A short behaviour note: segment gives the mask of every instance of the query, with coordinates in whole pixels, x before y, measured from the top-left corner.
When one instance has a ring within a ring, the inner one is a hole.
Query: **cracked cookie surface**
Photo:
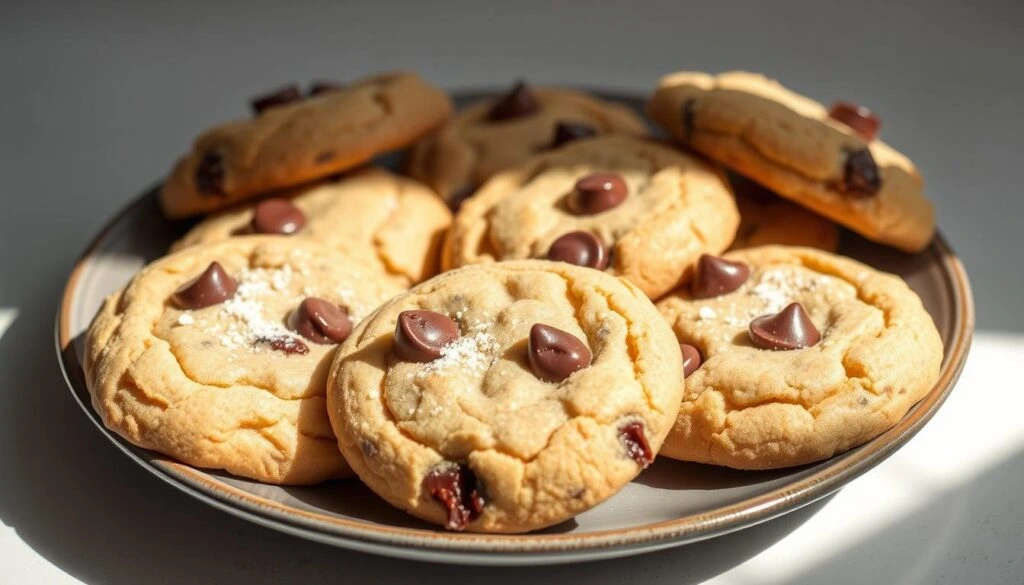
[[[488,113],[500,98],[487,99],[471,104],[457,114],[442,128],[418,142],[411,151],[408,167],[409,174],[430,186],[445,199],[451,201],[475,189],[499,171],[519,165],[532,156],[550,149],[554,143],[557,124],[564,123],[585,126],[596,135],[618,133],[640,136],[646,134],[647,128],[642,119],[627,107],[600,99],[578,91],[555,88],[532,88],[537,105],[537,110],[514,118],[494,121],[488,119]]]
[[[934,230],[934,210],[923,194],[923,180],[910,160],[878,139],[866,140],[852,128],[832,118],[824,105],[787,89],[775,81],[754,73],[730,72],[715,76],[696,72],[679,72],[663,77],[647,106],[648,116],[671,133],[678,141],[742,174],[750,177],[781,195],[869,238],[911,253],[922,250],[931,241]],[[852,179],[868,183],[872,192],[860,192],[848,185],[852,168],[867,174]]]
[[[781,468],[821,460],[864,443],[891,427],[934,386],[944,351],[936,327],[915,293],[897,276],[883,273],[850,259],[812,249],[769,246],[729,252],[723,258],[748,265],[750,272],[744,283],[730,293],[696,300],[685,290],[675,291],[657,304],[681,342],[697,347],[704,362],[686,378],[684,398],[677,420],[660,453],[668,457],[745,469]],[[755,347],[748,332],[752,319],[780,311],[792,302],[800,303],[821,336],[819,341],[804,349],[770,350]]]
[[[451,221],[451,213],[432,191],[417,182],[398,176],[381,169],[368,169],[345,176],[339,180],[297,190],[284,196],[304,215],[304,224],[294,234],[346,252],[378,267],[380,273],[406,287],[437,274],[439,254],[444,235]],[[246,205],[208,218],[196,226],[172,246],[172,251],[198,244],[205,244],[249,233],[256,205]]]
[[[190,153],[179,161],[161,188],[160,201],[165,215],[171,219],[215,211],[261,194],[325,177],[356,166],[381,153],[406,146],[444,122],[451,113],[451,101],[444,92],[431,86],[413,73],[397,72],[373,76],[344,87],[264,110],[251,119],[231,122],[209,129],[196,139]]]
[[[558,523],[602,502],[635,477],[657,450],[675,418],[682,390],[679,350],[672,333],[645,295],[627,282],[593,270],[547,261],[522,261],[472,266],[440,275],[391,300],[360,324],[336,355],[328,383],[328,407],[342,453],[362,480],[386,501],[425,520],[452,528],[480,532],[525,532]],[[404,311],[431,311],[456,322],[459,337],[443,347],[437,359],[417,363],[395,357],[396,325]],[[593,360],[558,383],[546,381],[535,374],[527,353],[533,345],[532,330],[539,323],[554,328],[584,344]],[[438,487],[446,477],[449,485],[462,485],[461,498],[443,498],[446,492]],[[453,522],[451,501],[466,503],[468,513]]]
[[[325,382],[336,345],[317,343],[302,337],[287,325],[289,316],[306,297],[319,297],[346,308],[352,321],[363,317],[403,288],[372,276],[374,269],[344,254],[316,244],[282,236],[247,236],[187,249],[149,264],[121,291],[108,298],[87,333],[85,371],[93,405],[107,426],[137,446],[158,451],[192,465],[225,470],[237,475],[271,483],[308,484],[351,473],[338,451],[325,408]],[[174,292],[206,269],[215,261],[238,286],[230,298],[200,309],[185,309],[179,305]]]
[[[457,213],[445,244],[441,268],[504,260],[547,257],[554,242],[566,234],[578,231],[590,232],[599,239],[609,258],[607,272],[628,279],[654,299],[688,279],[699,256],[704,253],[718,253],[727,248],[736,233],[739,217],[732,194],[721,175],[707,163],[670,146],[643,139],[621,136],[605,136],[571,143],[557,151],[537,157],[522,166],[496,174]],[[579,180],[595,173],[611,173],[621,178],[625,194],[617,205],[596,213],[575,213],[569,203]]]

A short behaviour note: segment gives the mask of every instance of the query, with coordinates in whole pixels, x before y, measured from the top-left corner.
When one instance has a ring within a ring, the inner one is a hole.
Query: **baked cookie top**
[[[929,392],[938,376],[943,350],[939,334],[917,295],[899,277],[880,272],[851,259],[808,248],[769,246],[727,253],[723,259],[704,259],[690,290],[680,289],[657,304],[689,356],[683,404],[662,452],[669,457],[746,469],[780,468],[818,461],[866,442],[895,424],[911,406]]]
[[[292,190],[272,199],[237,207],[206,219],[172,245],[172,251],[198,244],[204,244],[253,233],[272,233],[301,236],[347,252],[377,267],[377,273],[390,277],[405,287],[432,276],[438,272],[438,259],[444,235],[451,221],[451,212],[426,186],[380,169],[373,168],[357,172],[335,181]]]
[[[689,278],[697,258],[703,253],[721,253],[734,238],[739,219],[732,193],[717,170],[700,160],[661,143],[619,135],[610,135],[571,143],[554,152],[541,155],[516,168],[494,175],[457,213],[445,245],[442,268],[451,268],[468,264],[527,258],[558,259],[598,268],[626,278],[654,299]]]
[[[358,326],[336,356],[328,383],[328,409],[342,452],[363,481],[387,501],[419,517],[450,529],[483,532],[525,532],[561,522],[605,500],[637,475],[652,459],[675,417],[682,389],[679,350],[671,331],[643,293],[626,282],[594,270],[545,261],[522,261],[473,266],[439,275],[388,302]]]
[[[579,91],[555,88],[531,88],[520,82],[503,96],[479,101],[468,106],[439,130],[418,142],[412,150],[408,165],[409,174],[429,185],[455,207],[476,188],[497,172],[520,164],[536,154],[549,150],[572,140],[610,133],[645,135],[647,130],[644,121],[627,107],[600,99]]]
[[[740,217],[740,221],[736,236],[729,249],[733,250],[768,245],[807,246],[835,253],[839,244],[839,230],[833,222],[804,208],[778,196],[761,186],[741,177],[731,175],[730,179]]]
[[[402,289],[386,280],[369,277],[375,271],[352,257],[308,241],[276,236],[247,236],[183,250],[146,266],[123,290],[107,299],[87,333],[85,373],[94,406],[106,425],[131,442],[197,466],[215,468],[269,483],[310,484],[350,472],[337,450],[324,405],[326,376],[335,348],[351,331],[352,325]]]
[[[314,92],[303,98],[296,90],[268,96],[254,102],[257,112],[252,119],[235,121],[211,128],[197,138],[190,153],[180,160],[160,190],[160,202],[166,217],[177,218],[219,210],[254,196],[325,177],[356,166],[383,152],[403,147],[443,123],[451,113],[450,99],[444,92],[428,84],[414,73],[394,72],[376,75],[351,84]]]
[[[715,76],[696,72],[681,72],[663,76],[647,107],[648,115],[681,142],[774,190],[779,194],[856,231],[873,240],[910,252],[922,250],[931,240],[934,229],[934,211],[923,193],[923,183],[917,168],[907,158],[875,137],[879,120],[861,108],[839,103],[830,112],[822,104],[788,90],[775,81],[754,73],[730,72]]]

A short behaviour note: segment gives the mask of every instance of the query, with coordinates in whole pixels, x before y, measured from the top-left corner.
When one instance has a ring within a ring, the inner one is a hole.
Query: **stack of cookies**
[[[316,82],[306,92],[293,85],[253,100],[254,116],[204,131],[165,181],[159,199],[168,219],[210,214],[106,301],[87,333],[86,377],[94,406],[108,427],[135,444],[198,465],[273,484],[310,484],[354,475],[390,504],[453,531],[525,532],[556,524],[603,502],[635,477],[658,456],[743,469],[770,469],[813,463],[864,443],[896,423],[934,384],[943,352],[938,333],[916,294],[900,279],[836,254],[839,225],[910,254],[927,247],[935,227],[914,165],[878,139],[879,119],[864,108],[840,102],[830,110],[759,75],[679,73],[664,77],[649,100],[646,115],[672,139],[650,137],[647,122],[629,108],[576,91],[517,84],[505,94],[470,105],[453,116],[449,96],[413,74],[399,71],[348,84]],[[375,156],[408,148],[403,176],[373,165]]]

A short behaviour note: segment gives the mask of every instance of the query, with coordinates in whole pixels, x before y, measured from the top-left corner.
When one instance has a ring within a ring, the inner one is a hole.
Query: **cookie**
[[[305,98],[295,88],[254,100],[255,115],[252,119],[236,121],[211,128],[197,138],[190,153],[180,160],[162,186],[160,201],[164,214],[171,219],[216,211],[258,195],[322,178],[359,165],[379,154],[406,146],[444,122],[451,113],[451,102],[444,92],[431,86],[413,73],[386,73],[333,89],[319,85]]]
[[[935,325],[916,294],[897,276],[883,273],[850,259],[809,248],[770,246],[730,252],[722,258],[704,257],[691,287],[674,292],[657,305],[673,328],[687,357],[684,403],[661,453],[667,457],[744,469],[773,469],[819,461],[865,443],[891,427],[934,386],[944,351]]]
[[[195,466],[225,470],[236,475],[276,484],[309,484],[351,473],[338,451],[325,408],[325,381],[336,345],[350,333],[353,324],[403,289],[385,280],[365,277],[374,269],[343,253],[303,240],[278,236],[250,236],[189,248],[156,261],[137,274],[124,290],[108,298],[87,333],[85,371],[92,402],[106,426],[137,446],[151,449]]]
[[[641,291],[624,281],[599,272],[565,264],[533,260],[473,266],[440,275],[389,301],[357,327],[334,359],[328,383],[328,408],[341,450],[360,478],[386,501],[425,520],[451,529],[479,532],[525,532],[564,521],[610,497],[651,462],[674,419],[682,390],[679,349],[670,329]]]
[[[519,167],[495,175],[458,211],[445,245],[442,267],[446,269],[476,263],[529,258],[552,258],[601,269],[629,280],[654,299],[688,279],[698,257],[704,253],[718,253],[726,249],[735,236],[739,218],[732,194],[720,174],[711,166],[666,144],[620,135],[610,135],[572,143],[558,150],[534,158]]]
[[[531,88],[520,82],[503,96],[474,103],[465,108],[441,129],[417,143],[411,152],[407,169],[409,174],[430,186],[455,207],[474,190],[498,171],[517,166],[536,154],[559,146],[572,140],[610,133],[641,135],[646,134],[646,125],[632,110],[619,104],[608,102],[578,91],[553,88]]]
[[[219,241],[235,236],[254,233],[272,233],[304,237],[350,253],[376,266],[379,274],[388,276],[405,287],[431,277],[438,271],[438,259],[444,235],[451,221],[451,212],[426,186],[380,169],[369,169],[346,176],[339,180],[296,189],[281,196],[234,208],[204,220],[173,245],[172,250]]]
[[[774,194],[760,185],[734,174],[730,178],[740,216],[740,222],[735,239],[729,249],[733,250],[766,245],[781,245],[811,247],[834,253],[839,246],[839,230],[833,222]]]
[[[879,120],[865,109],[839,102],[830,111],[815,101],[792,92],[775,81],[756,74],[733,71],[715,76],[683,71],[663,77],[647,106],[648,115],[684,144],[753,179],[781,195],[875,241],[909,252],[921,251],[930,243],[934,230],[934,210],[924,195],[922,178],[911,161],[875,137]]]

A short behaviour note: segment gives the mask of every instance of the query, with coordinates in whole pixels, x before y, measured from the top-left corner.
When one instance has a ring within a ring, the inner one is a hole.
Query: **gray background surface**
[[[919,164],[938,212],[939,224],[964,261],[972,279],[981,331],[1024,332],[1021,217],[1022,91],[1024,84],[1024,3],[1011,1],[871,3],[767,2],[638,2],[615,4],[574,2],[432,3],[428,2],[300,3],[258,1],[232,3],[2,2],[0,15],[0,308],[17,308],[19,317],[0,341],[0,519],[51,562],[87,582],[135,583],[145,574],[154,582],[277,582],[284,578],[317,583],[329,574],[353,583],[372,578],[385,582],[426,571],[423,566],[357,555],[281,536],[205,508],[145,475],[102,440],[67,397],[53,358],[51,324],[61,286],[79,251],[116,210],[161,177],[198,131],[215,122],[246,114],[248,98],[282,83],[323,77],[349,79],[384,68],[412,68],[445,87],[502,87],[514,78],[647,92],[662,73],[680,69],[762,71],[824,102],[842,98],[868,104],[883,117],[883,137]],[[634,582],[638,575],[692,583],[722,571],[763,549],[813,513],[814,509],[719,541],[646,557],[645,563],[599,563],[569,570],[468,572],[457,568],[429,569],[435,575],[503,583],[544,577],[601,582]]]

